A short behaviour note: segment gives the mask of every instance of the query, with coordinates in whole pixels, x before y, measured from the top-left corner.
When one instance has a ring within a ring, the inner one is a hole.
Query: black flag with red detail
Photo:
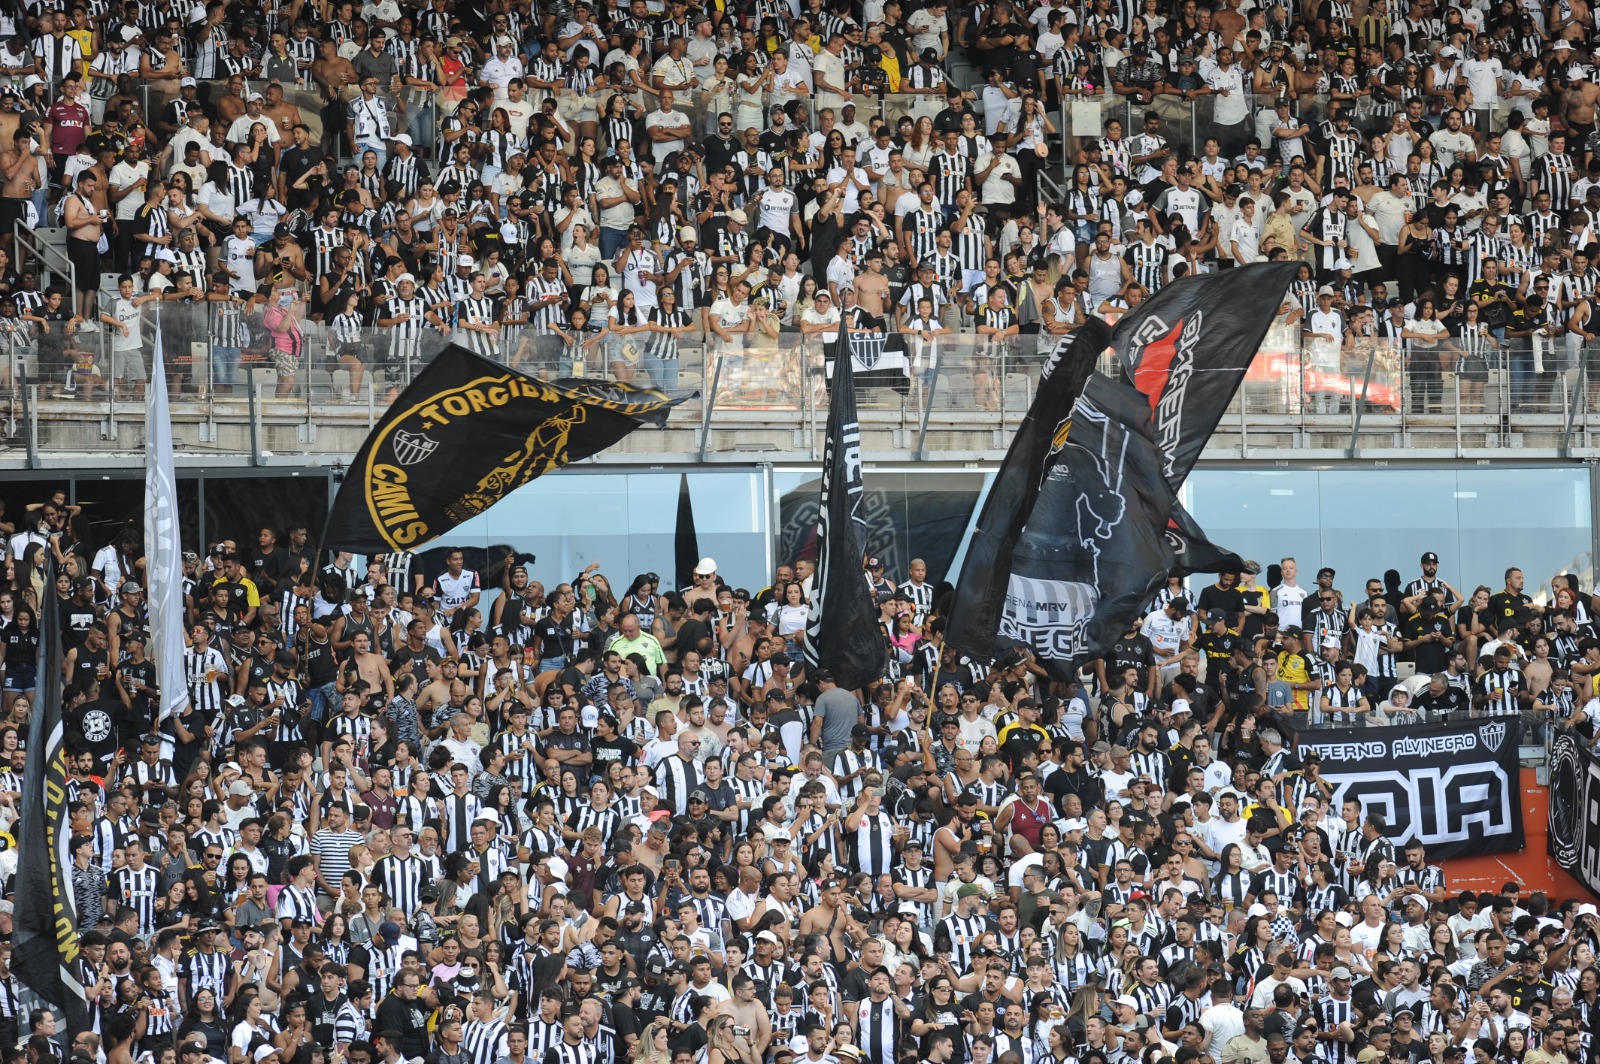
[[[1133,387],[1145,397],[1150,409],[1149,433],[1162,453],[1162,473],[1176,496],[1238,390],[1298,270],[1298,263],[1263,263],[1189,278],[1167,287],[1123,318],[1114,331],[1111,344]],[[1238,555],[1212,544],[1186,509],[1176,504],[1166,530],[1175,558],[1173,575],[1235,571],[1243,564]]]
[[[1163,474],[1175,492],[1180,488],[1239,388],[1298,269],[1299,263],[1264,263],[1188,278],[1170,285],[1121,319],[1113,333],[1111,346],[1127,372],[1127,379],[1149,402],[1151,436],[1163,453]]]

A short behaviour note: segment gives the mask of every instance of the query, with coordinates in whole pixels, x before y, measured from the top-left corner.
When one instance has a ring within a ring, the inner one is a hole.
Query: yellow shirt
[[[1309,683],[1311,678],[1307,660],[1304,655],[1297,654],[1293,655],[1286,651],[1280,651],[1278,655],[1278,679],[1291,684],[1302,684]],[[1309,710],[1309,691],[1302,689],[1293,691],[1294,699],[1293,703],[1295,710]]]

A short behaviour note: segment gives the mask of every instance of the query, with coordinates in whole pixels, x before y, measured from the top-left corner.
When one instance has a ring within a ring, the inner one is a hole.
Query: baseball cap
[[[1348,967],[1340,966],[1334,968],[1330,973],[1330,978],[1336,980],[1351,980],[1352,974]]]
[[[1436,553],[1430,551],[1425,553],[1421,557],[1421,564],[1437,564],[1439,559]]]
[[[471,255],[462,254],[457,257],[456,264],[459,267],[463,266],[470,267],[474,265],[474,260]]]
[[[180,87],[197,87],[197,82],[195,78],[186,76],[180,79]]]

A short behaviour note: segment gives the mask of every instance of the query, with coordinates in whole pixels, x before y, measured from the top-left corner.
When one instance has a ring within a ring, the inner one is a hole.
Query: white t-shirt
[[[763,190],[759,203],[759,226],[780,234],[789,234],[791,229],[790,217],[795,212],[797,205],[797,197],[792,190],[786,188],[774,189],[769,187]]]

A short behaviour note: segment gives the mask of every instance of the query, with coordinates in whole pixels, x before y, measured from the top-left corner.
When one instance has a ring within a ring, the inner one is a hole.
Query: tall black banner
[[[1163,474],[1175,492],[1182,485],[1238,390],[1297,271],[1298,263],[1266,263],[1186,278],[1168,286],[1120,320],[1110,341],[1132,384],[1148,401],[1151,435],[1163,454]]]
[[[1057,438],[1067,432],[1074,407],[1110,336],[1111,330],[1100,318],[1090,318],[1074,335],[1071,344],[1057,350],[1043,370],[1037,392],[990,487],[966,553],[946,634],[950,644],[985,659],[993,650],[1005,609],[1013,554],[1062,442]]]
[[[489,508],[508,494],[544,474],[604,450],[643,425],[664,426],[669,408],[686,399],[604,380],[539,380],[452,344],[417,375],[368,436],[336,498],[322,546],[364,553],[415,550]]]
[[[1363,813],[1379,812],[1389,824],[1388,837],[1397,844],[1417,838],[1425,845],[1428,861],[1520,850],[1524,844],[1518,754],[1521,721],[1518,717],[1484,718],[1402,727],[1363,727],[1302,732],[1298,752],[1318,751],[1322,759],[1321,774],[1334,788],[1332,808],[1338,810],[1344,800],[1359,800]]]
[[[38,664],[39,687],[28,735],[28,769],[23,784],[23,809],[14,829],[18,850],[11,971],[44,1000],[62,1009],[68,1032],[89,1030],[86,991],[77,970],[80,966],[79,928],[72,885],[63,710],[61,632],[56,595],[45,594],[39,621],[42,634]]]
[[[842,324],[834,350],[835,370],[833,374],[823,462],[818,537],[819,550],[805,645],[808,666],[830,670],[840,688],[857,689],[882,676],[886,661],[886,647],[863,567],[867,528],[861,505],[864,493],[854,370],[845,345],[846,330]]]
[[[1058,678],[1070,675],[1080,663],[1109,647],[1141,613],[1175,561],[1170,540],[1164,535],[1176,499],[1161,474],[1159,451],[1141,430],[1143,397],[1129,387],[1096,374],[1091,376],[1073,408],[1071,418],[1055,436],[1037,498],[1013,552],[999,632],[1002,641],[1025,644]]]
[[[1578,734],[1562,729],[1553,740],[1549,766],[1548,853],[1562,869],[1584,884],[1592,892],[1600,896],[1600,761]]]

